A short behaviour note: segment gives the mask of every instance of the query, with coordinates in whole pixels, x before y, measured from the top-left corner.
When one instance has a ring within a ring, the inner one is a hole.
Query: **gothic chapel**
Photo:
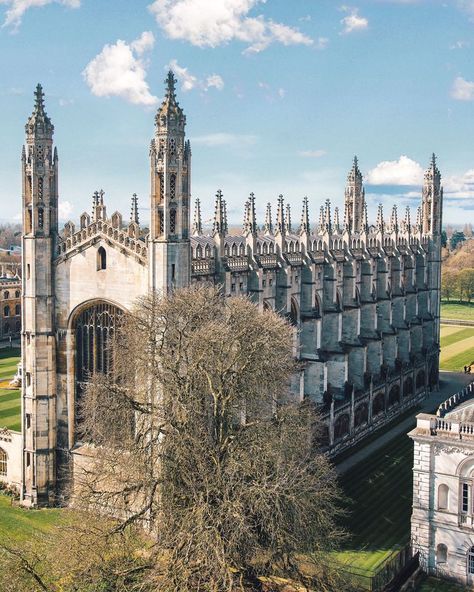
[[[380,204],[375,224],[369,224],[362,176],[356,158],[348,175],[343,214],[327,200],[315,225],[310,220],[308,199],[304,197],[300,223],[292,222],[290,208],[279,195],[275,219],[268,203],[263,226],[256,225],[255,196],[251,193],[244,207],[243,231],[229,234],[224,196],[217,191],[212,231],[203,232],[200,203],[196,198],[192,227],[190,221],[191,171],[191,147],[185,139],[185,116],[175,97],[175,77],[171,71],[166,79],[166,95],[155,117],[155,133],[150,145],[151,215],[149,232],[140,227],[136,194],[133,198],[130,219],[107,211],[103,192],[94,193],[92,214],[84,211],[77,226],[70,220],[60,232],[58,226],[58,153],[53,144],[54,126],[46,113],[41,85],[36,88],[34,110],[26,125],[26,144],[22,151],[23,202],[23,299],[22,360],[24,376],[22,391],[22,500],[25,505],[37,506],[53,504],[60,489],[62,471],[81,450],[76,434],[78,404],[89,373],[107,371],[106,343],[121,314],[150,289],[164,292],[196,282],[218,283],[227,296],[249,296],[261,309],[268,307],[287,317],[294,327],[294,356],[300,361],[291,385],[291,394],[297,401],[307,397],[319,405],[327,426],[325,444],[330,455],[349,447],[422,399],[438,382],[442,196],[439,172],[434,154],[425,175],[421,201],[413,224],[409,207],[400,218],[395,205],[387,220]]]

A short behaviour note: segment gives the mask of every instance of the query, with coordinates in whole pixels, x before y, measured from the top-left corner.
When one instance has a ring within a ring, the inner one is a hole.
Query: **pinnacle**
[[[167,77],[165,81],[167,92],[167,96],[170,97],[174,97],[175,93],[176,79],[172,70],[169,70]]]

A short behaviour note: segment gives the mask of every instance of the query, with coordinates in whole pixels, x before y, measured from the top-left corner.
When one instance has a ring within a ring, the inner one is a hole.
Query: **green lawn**
[[[0,494],[0,542],[5,541],[11,543],[20,543],[23,541],[28,541],[35,537],[39,532],[47,532],[52,526],[58,522],[62,510],[56,509],[31,510],[12,505],[10,497]]]
[[[344,526],[353,535],[342,551],[337,554],[338,559],[348,566],[349,571],[363,575],[372,575],[390,555],[395,553],[410,540],[410,519],[412,503],[412,482],[413,442],[404,434],[394,439],[367,459],[354,467],[342,476],[341,484],[345,493],[351,500],[349,517],[344,520]]]
[[[474,304],[463,303],[455,302],[450,302],[442,301],[441,306],[441,318],[448,319],[453,319],[470,320],[474,321]]]
[[[12,390],[10,389],[0,388],[0,427],[5,427],[18,432],[21,428],[21,409],[20,390],[16,389]],[[20,349],[13,349],[5,348],[0,350],[0,383],[11,380],[16,372],[17,366],[20,356]]]
[[[446,325],[441,325],[441,337],[440,341],[441,346],[440,367],[443,370],[458,371],[463,371],[463,367],[474,361],[474,327],[469,327]]]
[[[417,587],[415,592],[461,592],[467,588],[454,584],[435,578],[424,576]]]

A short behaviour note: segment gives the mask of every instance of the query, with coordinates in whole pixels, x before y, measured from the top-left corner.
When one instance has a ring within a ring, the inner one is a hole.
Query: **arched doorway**
[[[123,314],[123,310],[112,304],[104,302],[97,301],[81,309],[74,320],[73,329],[75,340],[75,397],[74,401],[75,433],[77,426],[80,422],[80,415],[79,408],[86,384],[95,372],[107,373],[111,367],[111,360],[110,341]]]

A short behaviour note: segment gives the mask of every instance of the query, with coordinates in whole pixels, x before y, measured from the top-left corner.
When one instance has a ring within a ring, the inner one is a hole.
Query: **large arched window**
[[[9,306],[5,306],[4,309],[4,317],[9,317],[10,315],[10,308]]]
[[[468,550],[467,561],[468,573],[470,574],[474,574],[474,546],[473,546]]]
[[[439,509],[443,510],[448,509],[449,497],[449,487],[445,484],[441,484],[438,488],[438,509]]]
[[[97,252],[97,270],[105,270],[107,265],[107,258],[105,249],[102,247],[100,247]]]
[[[74,323],[74,329],[76,345],[75,370],[76,386],[76,409],[82,397],[86,383],[95,372],[107,373],[111,368],[111,361],[110,340],[123,314],[122,310],[111,304],[103,302],[98,302],[84,309],[80,312]]]
[[[6,300],[10,298],[10,296],[9,291],[5,291],[4,294],[4,299]]]
[[[7,471],[8,459],[7,454],[1,447],[0,450],[0,476],[2,476],[6,477],[7,475]]]

